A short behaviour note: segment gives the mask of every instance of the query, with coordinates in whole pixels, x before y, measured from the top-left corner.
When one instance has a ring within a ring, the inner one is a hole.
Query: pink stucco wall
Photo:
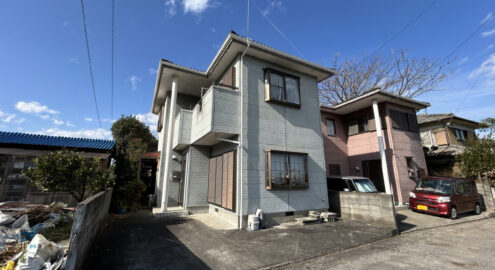
[[[375,160],[380,159],[378,143],[376,131],[371,131],[349,136],[347,136],[347,130],[346,121],[360,115],[371,112],[371,108],[351,113],[348,115],[339,115],[323,111],[321,113],[322,128],[326,167],[328,172],[328,164],[340,164],[342,175],[363,175],[362,168],[362,162],[366,160]],[[426,170],[426,164],[419,133],[410,132],[391,128],[391,123],[388,111],[391,108],[395,110],[404,111],[415,113],[413,109],[411,109],[388,103],[384,103],[379,105],[381,115],[385,116],[385,124],[383,131],[389,176],[395,201],[407,202],[409,197],[409,192],[414,189],[415,182],[408,175],[406,157],[412,157],[417,166]],[[326,119],[335,119],[336,136],[327,136]]]

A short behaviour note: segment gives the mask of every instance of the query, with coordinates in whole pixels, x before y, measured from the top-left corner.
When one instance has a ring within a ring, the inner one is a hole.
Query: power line
[[[112,122],[114,119],[113,115],[114,111],[114,22],[115,14],[114,9],[115,11],[115,2],[116,1],[112,0],[112,31],[111,35],[112,39],[111,54],[111,118]]]
[[[105,138],[105,137],[102,126],[97,100],[95,87],[94,80],[92,64],[89,45],[87,31],[85,12],[83,0],[80,1],[81,5],[82,17],[83,21],[84,31],[85,40],[89,66],[90,76],[92,88],[94,100],[96,111],[100,128],[103,138]]]
[[[254,1],[253,2],[254,5],[260,13],[272,26],[278,33],[295,49],[298,54],[304,58],[306,57],[297,49],[297,48],[277,26],[270,20],[266,14],[262,12],[260,8],[258,7]]]
[[[383,48],[389,43],[396,39],[400,34],[406,30],[413,24],[417,21],[432,7],[436,4],[437,0],[433,0],[430,4],[415,17],[412,21],[407,24],[402,28],[395,34],[376,49],[369,55],[364,59],[360,62],[364,62],[372,56]]]

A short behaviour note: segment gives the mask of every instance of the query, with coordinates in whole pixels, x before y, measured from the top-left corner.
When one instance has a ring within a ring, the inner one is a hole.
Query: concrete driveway
[[[252,269],[270,266],[307,259],[386,238],[390,237],[392,232],[390,228],[373,227],[356,221],[340,221],[336,222],[303,226],[291,223],[269,229],[253,232],[249,232],[245,230],[228,230],[212,228],[207,220],[214,218],[208,215],[196,216],[172,220],[162,219],[156,219],[148,212],[142,211],[123,218],[113,218],[105,228],[101,236],[97,241],[88,264],[88,269]]]
[[[487,218],[491,216],[489,212],[486,211],[479,215],[475,215],[471,213],[461,214],[459,216],[455,221],[447,217],[442,217],[424,213],[413,212],[413,211],[406,207],[397,208],[397,219],[400,233],[404,233],[411,232],[417,230],[442,226],[460,223],[468,221],[478,220]]]
[[[495,269],[494,245],[495,241],[495,219],[490,218],[481,220],[466,222],[449,226],[416,231],[358,247],[293,264],[287,265],[280,268],[287,269],[341,269],[345,270],[354,269],[375,269],[379,270],[416,269]]]

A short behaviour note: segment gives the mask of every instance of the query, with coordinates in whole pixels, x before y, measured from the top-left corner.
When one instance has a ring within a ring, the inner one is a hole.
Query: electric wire
[[[80,1],[81,5],[82,16],[83,22],[83,26],[85,39],[87,55],[88,55],[88,60],[92,89],[94,100],[97,115],[100,129],[101,132],[104,139],[106,137],[104,134],[101,122],[100,114],[98,105],[97,100],[94,79],[90,50],[88,38],[86,21],[85,10],[83,0]]]

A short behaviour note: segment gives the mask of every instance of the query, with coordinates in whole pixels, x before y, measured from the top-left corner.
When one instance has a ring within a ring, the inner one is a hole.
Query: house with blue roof
[[[59,201],[71,204],[76,204],[70,194],[63,192],[42,192],[31,186],[25,177],[21,174],[22,170],[26,169],[34,165],[34,159],[48,152],[66,149],[78,152],[85,157],[90,158],[100,158],[105,166],[109,166],[111,154],[115,145],[115,141],[98,139],[76,138],[12,132],[4,132],[0,131],[0,201],[27,201],[35,203],[50,203],[53,201]]]

